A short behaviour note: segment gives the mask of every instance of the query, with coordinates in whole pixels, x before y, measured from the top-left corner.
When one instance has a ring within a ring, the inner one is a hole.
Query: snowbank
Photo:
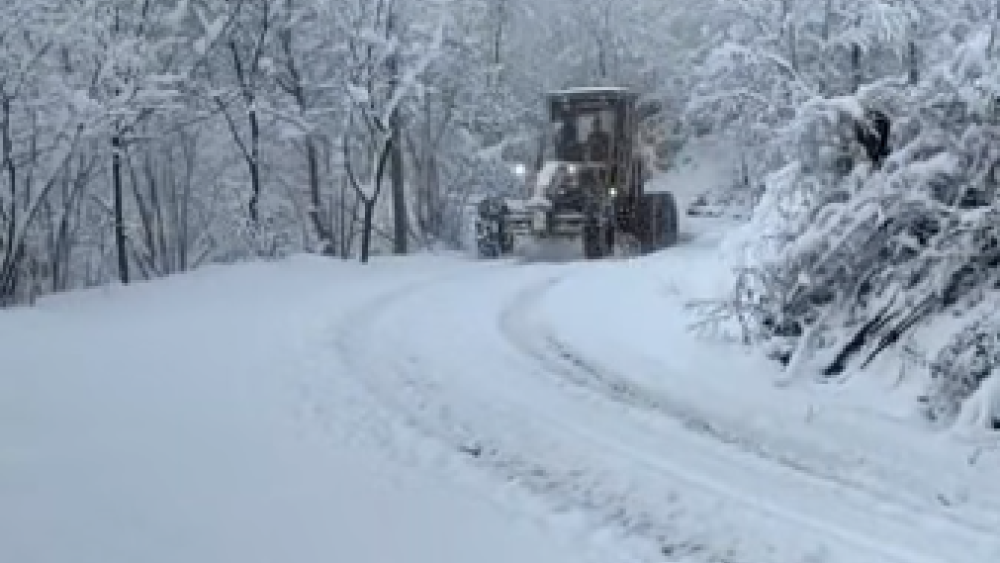
[[[212,268],[158,282],[65,295],[42,301],[37,308],[0,312],[0,561],[43,563],[252,563],[353,561],[370,563],[579,562],[580,555],[482,496],[415,467],[395,466],[378,446],[379,426],[362,400],[339,383],[350,379],[322,360],[329,351],[313,348],[316,334],[362,300],[452,271],[460,262],[446,258],[377,261],[367,268],[308,257],[279,263]],[[318,412],[306,381],[329,380],[324,411]]]
[[[714,251],[721,235],[694,230],[690,243],[643,259],[604,267],[586,276],[575,276],[556,287],[546,298],[544,316],[551,332],[571,352],[626,379],[604,384],[675,416],[709,424],[726,439],[745,443],[810,471],[866,486],[896,488],[905,483],[898,494],[930,500],[939,494],[944,499],[961,498],[969,505],[992,505],[1000,494],[992,474],[998,454],[994,443],[980,437],[972,444],[965,436],[929,433],[917,411],[913,387],[898,387],[897,370],[855,379],[842,386],[807,382],[791,387],[774,386],[780,369],[757,353],[751,353],[736,342],[720,342],[716,333],[703,340],[693,331],[703,318],[683,305],[691,300],[719,298],[730,292],[728,257]],[[976,418],[997,399],[995,387],[978,395],[966,416]],[[983,447],[990,462],[969,465],[970,456],[979,456]],[[970,490],[979,498],[967,499]]]

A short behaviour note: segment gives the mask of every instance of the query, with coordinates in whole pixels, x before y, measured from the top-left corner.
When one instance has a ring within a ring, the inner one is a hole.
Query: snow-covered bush
[[[1000,394],[995,384],[999,379],[995,373],[1000,364],[1000,319],[995,312],[991,311],[977,317],[954,335],[948,344],[939,351],[929,366],[931,382],[925,395],[922,399],[926,416],[933,421],[945,423],[953,422],[963,411],[967,422],[980,428],[1000,430]],[[975,397],[976,401],[966,402]]]
[[[766,150],[784,164],[766,176],[766,191],[746,232],[749,261],[731,304],[747,331],[747,339],[763,344],[795,373],[807,367],[831,377],[851,367],[862,367],[921,323],[949,309],[975,301],[998,283],[1000,211],[996,192],[1000,162],[1000,128],[993,102],[1000,91],[1000,77],[991,59],[990,30],[967,34],[951,58],[933,67],[914,85],[905,77],[891,78],[860,88],[855,95],[814,98],[798,109],[798,116]],[[888,115],[892,125],[891,154],[881,167],[873,166],[859,140],[859,128],[869,124],[872,110]]]

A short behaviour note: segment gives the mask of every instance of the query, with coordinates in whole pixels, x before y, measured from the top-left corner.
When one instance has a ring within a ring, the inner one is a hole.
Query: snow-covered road
[[[773,367],[699,341],[688,332],[683,300],[705,291],[717,278],[712,236],[704,234],[686,246],[642,261],[520,266],[468,271],[402,292],[364,307],[338,338],[341,356],[359,373],[370,392],[414,427],[466,454],[473,462],[548,499],[552,505],[589,516],[595,528],[607,527],[629,535],[637,556],[650,557],[655,553],[709,560],[768,562],[811,561],[939,563],[996,560],[1000,555],[998,489],[988,471],[967,466],[959,446],[946,446],[901,420],[792,390],[776,390],[765,376]]]
[[[298,259],[281,263],[214,268],[126,289],[98,290],[48,299],[35,308],[0,313],[0,563],[324,563],[340,561],[371,563],[520,563],[526,561],[573,563],[614,560],[589,558],[587,550],[540,528],[516,508],[498,504],[493,495],[458,483],[435,467],[394,455],[385,436],[400,426],[357,388],[337,362],[329,361],[325,329],[344,326],[352,304],[466,267],[463,261],[422,259],[411,265],[389,260],[370,269],[313,259]],[[410,439],[400,453],[433,450]]]
[[[367,268],[312,259],[208,270],[126,290],[98,291],[52,299],[34,309],[0,314],[0,561],[55,563],[353,561],[427,563],[714,561],[757,563],[978,563],[1000,560],[1000,490],[995,453],[968,464],[969,448],[944,436],[932,436],[883,404],[890,395],[869,388],[815,391],[803,385],[777,389],[773,365],[691,334],[685,301],[714,293],[724,281],[716,231],[708,230],[674,249],[644,259],[553,265],[421,257],[379,261]]]

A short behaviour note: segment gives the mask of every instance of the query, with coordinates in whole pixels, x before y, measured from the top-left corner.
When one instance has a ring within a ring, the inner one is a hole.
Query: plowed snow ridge
[[[778,390],[775,365],[718,342],[699,340],[689,332],[685,300],[715,294],[728,284],[719,252],[719,230],[711,227],[661,254],[640,259],[558,264],[470,261],[454,257],[379,259],[365,267],[314,258],[206,269],[152,283],[44,299],[37,307],[0,313],[0,561],[99,563],[403,561],[414,563],[564,563],[990,563],[1000,560],[1000,455],[988,451],[969,464],[970,444],[916,427],[900,393],[881,388],[877,372],[820,390],[803,381]]]
[[[341,351],[362,374],[369,391],[421,432],[448,445],[474,463],[546,497],[552,505],[592,515],[594,528],[617,527],[632,536],[636,554],[649,559],[653,545],[663,554],[708,561],[780,562],[819,561],[862,563],[978,563],[1000,557],[992,513],[944,511],[931,491],[912,491],[873,472],[844,474],[835,450],[740,428],[739,421],[718,417],[629,380],[629,374],[609,369],[564,341],[545,316],[543,304],[567,280],[586,277],[605,265],[571,264],[502,267],[432,283],[383,302],[350,324]],[[670,378],[669,366],[657,366],[663,377]]]

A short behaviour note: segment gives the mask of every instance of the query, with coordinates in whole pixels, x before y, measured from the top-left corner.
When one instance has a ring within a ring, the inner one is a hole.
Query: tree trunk
[[[114,207],[115,238],[119,277],[122,284],[129,285],[129,267],[124,219],[122,177],[121,150],[121,136],[116,134],[111,138],[112,150],[112,176]]]
[[[347,259],[350,255],[350,240],[348,236],[347,203],[347,196],[348,182],[346,178],[341,181],[341,187],[339,197],[339,214],[338,219],[340,247],[340,254],[342,258]]]
[[[336,256],[336,251],[334,244],[332,228],[324,223],[322,215],[321,181],[319,167],[319,157],[315,139],[310,135],[305,139],[306,147],[307,168],[310,197],[310,209],[308,213],[320,244],[321,254],[325,256]]]
[[[391,155],[393,214],[394,231],[393,236],[393,252],[398,255],[405,255],[408,251],[408,240],[409,234],[403,163],[403,152],[401,124],[401,117],[397,102],[390,115]],[[390,91],[394,97],[400,87],[399,80],[399,57],[398,52],[391,55],[388,62],[391,82]],[[392,33],[394,29],[394,14],[390,14],[387,32]]]
[[[179,242],[178,255],[178,263],[181,271],[186,271],[190,268],[189,250],[188,245],[190,241],[190,214],[193,203],[191,196],[194,189],[194,178],[197,156],[197,137],[185,135],[182,139],[182,152],[185,167],[184,182],[177,212],[178,233],[177,237]]]
[[[257,113],[253,106],[254,98],[252,95],[248,95],[250,107],[248,114],[250,129],[251,157],[248,163],[251,182],[251,196],[248,203],[248,210],[251,221],[255,224],[259,221],[259,200],[261,192],[260,163],[260,131]]]
[[[4,95],[2,104],[3,114],[2,144],[4,171],[6,173],[11,204],[10,211],[7,215],[8,222],[6,235],[0,234],[0,295],[0,306],[13,302],[16,293],[17,279],[18,254],[17,250],[21,245],[16,241],[19,217],[17,210],[17,169],[13,157],[13,141],[11,133],[11,99]]]
[[[403,255],[408,252],[408,244],[409,232],[403,162],[400,120],[398,110],[393,112],[391,125],[392,129],[391,164],[392,174],[391,181],[392,185],[394,225],[393,244],[394,254]]]
[[[373,198],[364,201],[363,206],[362,235],[360,255],[360,263],[366,263],[369,261],[370,253],[371,237],[373,229],[373,220],[377,199]]]
[[[497,5],[497,19],[493,43],[493,54],[492,61],[495,68],[499,68],[502,58],[501,54],[504,36],[505,0],[500,0]]]
[[[857,44],[853,44],[851,52],[851,60],[853,84],[852,85],[852,92],[856,94],[859,90],[862,82],[862,76],[861,63],[862,53],[861,46]]]

